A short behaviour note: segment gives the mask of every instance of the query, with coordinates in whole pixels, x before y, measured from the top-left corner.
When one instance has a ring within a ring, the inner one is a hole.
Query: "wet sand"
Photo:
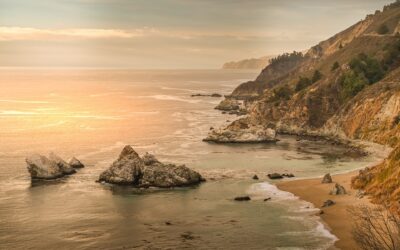
[[[348,207],[360,205],[372,205],[366,196],[360,199],[356,197],[357,190],[351,189],[350,185],[352,176],[357,175],[358,171],[354,171],[349,173],[336,175],[332,176],[333,183],[327,184],[322,184],[321,182],[322,178],[288,181],[284,181],[277,184],[279,189],[293,193],[301,199],[312,203],[314,206],[323,210],[321,217],[333,234],[337,236],[339,240],[335,244],[336,247],[342,249],[359,249],[352,236],[352,217],[348,211]],[[347,195],[331,195],[329,194],[336,182],[344,186],[348,193]],[[337,203],[331,207],[321,208],[324,202],[324,201],[331,199]]]

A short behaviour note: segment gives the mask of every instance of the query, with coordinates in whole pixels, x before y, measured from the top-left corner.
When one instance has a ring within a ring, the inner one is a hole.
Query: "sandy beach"
[[[277,184],[279,189],[293,193],[301,199],[312,203],[314,206],[323,210],[321,217],[333,234],[337,236],[339,240],[335,244],[336,247],[342,249],[360,249],[352,237],[352,219],[350,214],[347,210],[350,206],[365,205],[372,205],[366,197],[360,199],[356,197],[357,190],[352,189],[350,186],[352,177],[357,175],[358,171],[355,171],[347,173],[332,176],[333,183],[327,184],[322,184],[321,182],[322,178],[308,179],[304,180],[284,181]],[[334,187],[335,183],[338,183],[345,187],[348,193],[347,195],[330,195],[329,193]],[[329,199],[336,201],[335,205],[325,208],[321,208],[324,202]]]

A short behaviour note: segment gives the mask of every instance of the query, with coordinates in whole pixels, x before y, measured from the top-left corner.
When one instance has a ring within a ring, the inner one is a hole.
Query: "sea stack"
[[[27,168],[29,173],[32,179],[40,179],[47,180],[56,179],[62,177],[66,175],[70,175],[76,173],[76,171],[70,164],[66,162],[53,152],[49,154],[49,157],[43,156],[44,155],[35,154],[26,158]]]
[[[162,163],[155,158],[155,156],[147,153],[141,158],[131,146],[127,145],[122,151],[118,159],[105,171],[99,176],[99,181],[114,184],[123,185],[127,185],[146,188],[151,187],[167,188],[176,187],[189,186],[198,184],[204,180],[200,174],[188,168],[184,165],[166,164]]]

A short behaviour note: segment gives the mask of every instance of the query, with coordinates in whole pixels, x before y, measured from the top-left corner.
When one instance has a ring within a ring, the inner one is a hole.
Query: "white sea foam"
[[[270,197],[272,198],[270,202],[279,202],[285,204],[289,206],[289,212],[294,212],[303,214],[303,216],[282,216],[282,218],[286,218],[294,220],[306,222],[315,220],[316,226],[308,233],[311,233],[318,237],[328,238],[332,241],[325,247],[320,248],[325,249],[332,245],[338,238],[330,232],[321,222],[318,216],[311,215],[311,213],[318,210],[310,203],[301,200],[293,194],[285,191],[279,190],[276,186],[266,182],[263,183],[258,183],[251,185],[247,192],[253,200],[265,199],[265,197]],[[282,234],[289,235],[300,235],[308,232],[299,232],[286,232]],[[306,221],[304,216],[308,216]],[[288,202],[293,200],[295,203]]]

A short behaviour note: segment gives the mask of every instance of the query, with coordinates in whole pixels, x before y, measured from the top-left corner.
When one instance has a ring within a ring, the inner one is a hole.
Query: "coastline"
[[[352,219],[348,209],[353,206],[365,205],[366,206],[373,206],[367,195],[361,198],[357,197],[357,190],[351,187],[351,179],[358,174],[360,169],[375,166],[379,164],[386,158],[393,149],[387,146],[365,141],[357,140],[351,140],[352,144],[365,150],[376,158],[376,160],[360,168],[340,173],[332,174],[332,183],[325,184],[321,183],[323,176],[303,179],[289,180],[278,182],[276,185],[278,189],[291,193],[303,200],[312,203],[317,208],[321,209],[323,213],[319,215],[329,231],[339,239],[334,243],[334,247],[341,249],[360,249],[352,237]],[[330,195],[329,193],[334,187],[336,182],[341,185],[347,190],[347,195]],[[329,199],[337,203],[332,206],[322,208],[322,204]]]
[[[285,181],[275,184],[279,189],[285,191],[292,193],[297,196],[302,200],[312,203],[316,208],[320,208],[323,212],[323,214],[319,215],[328,228],[338,239],[335,243],[334,246],[341,249],[359,249],[352,237],[352,223],[351,216],[347,210],[350,206],[365,205],[373,205],[366,196],[360,199],[356,197],[357,190],[351,188],[351,178],[359,173],[357,170],[351,172],[334,175],[332,175],[333,183],[325,184],[321,183],[322,178],[303,179],[299,180]],[[334,187],[335,183],[339,183],[340,185],[344,186],[348,193],[345,195],[330,195],[329,192]],[[336,201],[335,205],[326,208],[321,208],[323,203],[329,199]]]

